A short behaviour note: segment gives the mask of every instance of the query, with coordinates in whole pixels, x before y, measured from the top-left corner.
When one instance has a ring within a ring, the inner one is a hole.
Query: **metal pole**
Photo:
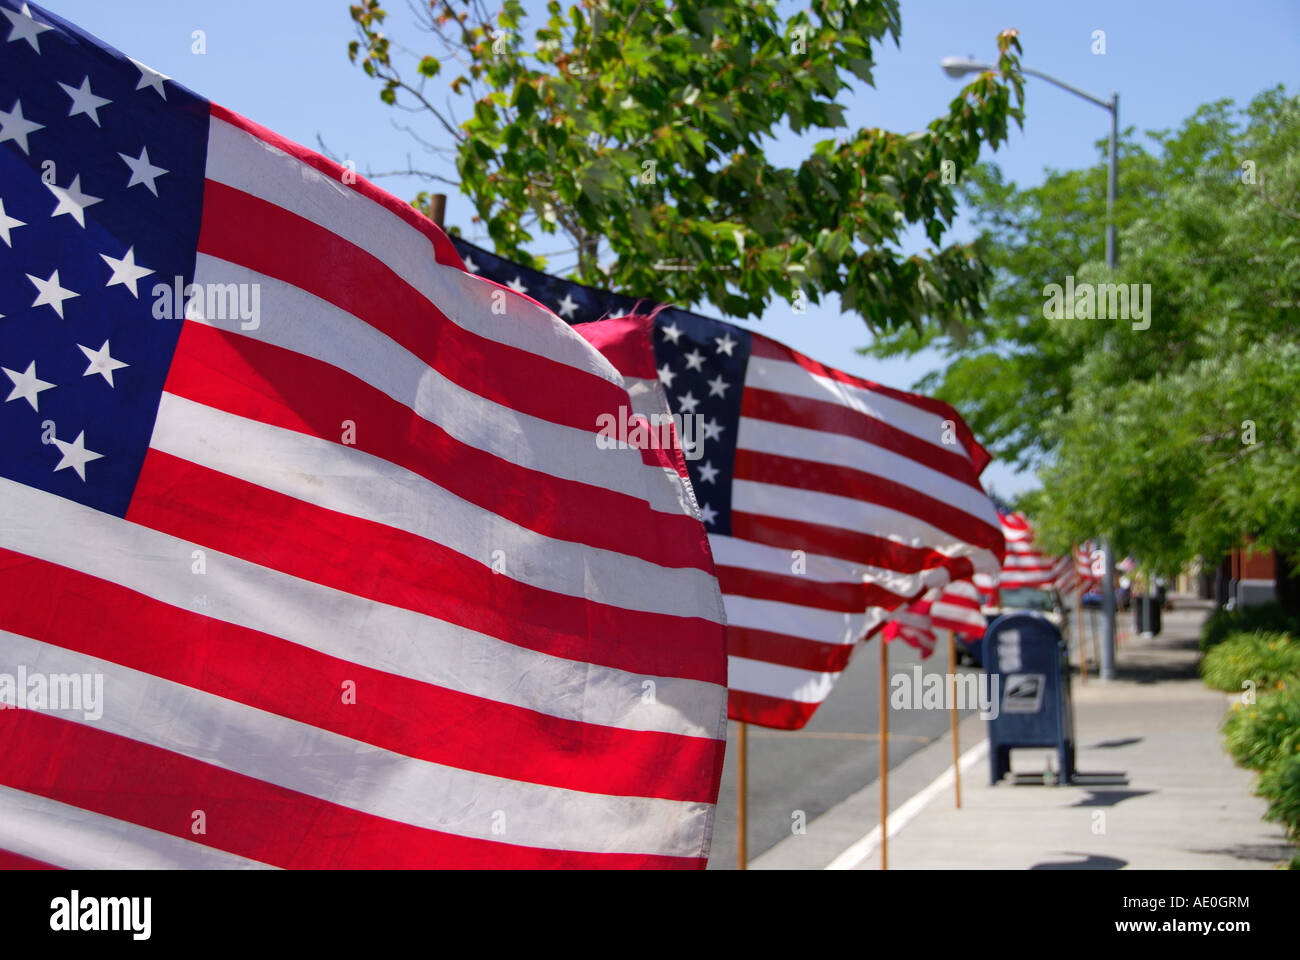
[[[1116,602],[1114,582],[1114,555],[1108,539],[1103,544],[1105,568],[1103,583],[1102,641],[1100,655],[1099,678],[1103,683],[1115,678],[1115,624]],[[1114,210],[1117,191],[1118,92],[1113,92],[1109,108],[1111,115],[1107,203],[1106,257],[1108,270],[1115,271],[1118,256]]]
[[[737,806],[738,821],[737,832],[737,861],[738,869],[747,870],[747,724],[740,721],[738,725]]]
[[[1102,642],[1100,654],[1099,679],[1104,682],[1114,679],[1115,673],[1115,633],[1116,599],[1114,582],[1115,564],[1114,555],[1108,540],[1103,540],[1104,563],[1103,588]]]
[[[1111,129],[1109,147],[1109,158],[1107,208],[1106,259],[1108,269],[1114,270],[1117,265],[1116,227],[1114,213],[1117,191],[1117,152],[1118,130],[1118,92],[1113,92],[1109,108],[1111,115]]]

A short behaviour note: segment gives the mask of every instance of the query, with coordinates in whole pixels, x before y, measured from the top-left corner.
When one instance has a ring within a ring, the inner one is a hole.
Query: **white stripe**
[[[375,256],[442,310],[452,321],[474,333],[583,370],[616,384],[621,382],[611,363],[550,311],[507,289],[498,301],[504,306],[504,313],[492,313],[492,292],[502,289],[482,278],[436,263],[430,241],[419,231],[378,203],[239,128],[212,116],[210,122],[206,177],[260,198],[306,218]]]
[[[943,443],[945,418],[908,403],[871,390],[813,373],[794,362],[751,356],[746,374],[745,386],[758,388],[831,403],[851,409],[910,434],[948,453],[955,453],[970,461],[964,446]]]
[[[905,574],[882,567],[853,564],[847,561],[801,551],[805,555],[801,559],[806,565],[806,571],[797,575],[819,583],[855,583],[864,580],[890,592],[902,599],[916,595],[926,588],[944,585],[950,578],[949,572],[941,568],[928,568],[917,574]],[[719,534],[709,534],[709,542],[716,565],[784,575],[794,574],[792,567],[796,560],[791,550]]]
[[[364,666],[564,719],[631,729],[720,738],[719,704],[726,698],[722,687],[693,680],[642,675],[540,653],[404,609],[365,599],[204,548],[204,575],[194,575],[193,544],[0,477],[0,544],[10,549],[95,576],[176,607],[267,634]],[[651,678],[657,686],[653,703],[643,701],[643,682]]]
[[[0,848],[67,869],[275,869],[269,865],[179,837],[5,786],[0,786]]]
[[[743,449],[854,469],[901,484],[912,490],[958,509],[996,529],[998,525],[996,510],[984,492],[902,454],[850,436],[770,421],[741,417],[737,444]]]
[[[732,484],[732,509],[736,511],[841,528],[857,533],[878,536],[910,547],[931,549],[947,557],[968,557],[977,571],[996,571],[999,567],[996,556],[988,550],[974,547],[956,536],[931,525],[919,518],[897,510],[839,495],[737,479]]]
[[[712,815],[711,804],[636,797],[609,796],[517,781],[416,759],[107,661],[0,630],[0,666],[39,663],[47,673],[103,673],[104,679],[103,715],[93,727],[344,807],[427,829],[537,848],[608,853],[636,853],[699,857]],[[471,715],[449,722],[447,734],[475,725]],[[503,811],[506,834],[492,832]],[[86,722],[75,711],[65,719],[78,724]]]
[[[829,694],[839,673],[828,673],[812,671],[740,657],[729,656],[729,685],[732,689],[802,703],[821,703]]]
[[[322,361],[353,375],[466,444],[513,463],[554,476],[629,494],[650,502],[655,509],[675,514],[683,512],[672,488],[657,478],[649,483],[639,450],[605,450],[597,447],[595,422],[587,432],[536,418],[491,401],[454,383],[371,325],[304,290],[233,263],[199,253],[194,282],[257,284],[260,291],[260,322],[256,329],[243,331],[240,317],[222,318],[191,314],[189,319]]]
[[[761,630],[814,639],[822,643],[851,644],[857,641],[872,624],[873,618],[868,612],[843,613],[772,600],[767,600],[744,596],[723,594],[728,625]]]
[[[413,472],[352,447],[240,417],[163,392],[151,444],[152,448],[311,504],[407,532],[445,546],[482,565],[484,577],[501,576],[542,589],[633,610],[715,619],[716,580],[703,570],[666,568],[631,556],[541,535],[458,497]],[[494,550],[504,562],[504,572],[493,573]]]

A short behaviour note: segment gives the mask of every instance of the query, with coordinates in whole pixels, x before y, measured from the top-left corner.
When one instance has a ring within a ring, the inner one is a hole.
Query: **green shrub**
[[[1265,818],[1280,823],[1286,828],[1288,838],[1293,841],[1300,841],[1300,752],[1294,752],[1289,756],[1278,759],[1263,770],[1255,791],[1270,803]]]
[[[1300,642],[1288,634],[1262,631],[1237,632],[1209,650],[1201,661],[1200,668],[1203,679],[1212,688],[1231,693],[1240,693],[1246,681],[1254,682],[1255,689],[1262,691],[1276,686],[1278,682],[1300,678]]]
[[[1297,754],[1300,750],[1300,684],[1293,680],[1290,684],[1280,683],[1277,689],[1261,693],[1254,705],[1235,704],[1224,723],[1225,746],[1238,764],[1249,769],[1263,770],[1274,762]]]
[[[1218,609],[1208,617],[1202,627],[1199,644],[1202,652],[1207,652],[1235,632],[1249,632],[1261,630],[1284,632],[1300,637],[1300,618],[1291,615],[1280,604],[1273,603],[1240,607],[1234,610]]]

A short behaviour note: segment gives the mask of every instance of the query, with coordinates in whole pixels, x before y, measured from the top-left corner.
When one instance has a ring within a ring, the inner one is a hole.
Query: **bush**
[[[1206,653],[1200,664],[1201,675],[1209,687],[1231,693],[1240,693],[1246,681],[1254,682],[1255,689],[1262,691],[1276,686],[1278,682],[1300,678],[1300,642],[1287,634],[1261,631],[1233,633]]]
[[[1280,604],[1274,603],[1240,607],[1231,611],[1221,608],[1210,615],[1203,625],[1200,637],[1200,648],[1202,652],[1207,652],[1235,632],[1269,631],[1284,632],[1300,637],[1300,619],[1292,615]]]
[[[1300,753],[1293,752],[1290,756],[1278,759],[1263,770],[1255,792],[1269,802],[1266,819],[1281,823],[1286,829],[1288,838],[1293,841],[1300,841]]]
[[[1293,680],[1290,684],[1280,683],[1276,689],[1263,693],[1253,705],[1235,704],[1224,723],[1225,746],[1239,766],[1262,771],[1278,760],[1295,756],[1300,750],[1300,684]]]

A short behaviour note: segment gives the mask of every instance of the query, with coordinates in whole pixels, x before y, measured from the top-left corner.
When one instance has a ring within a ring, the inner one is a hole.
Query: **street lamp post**
[[[1052,76],[1030,68],[1022,68],[1022,73],[1040,78],[1107,110],[1110,114],[1109,164],[1108,175],[1106,240],[1105,247],[1107,268],[1113,271],[1117,265],[1117,249],[1114,210],[1117,191],[1118,94],[1114,91],[1109,100],[1098,97]],[[1115,563],[1109,540],[1103,540],[1105,571],[1103,582],[1103,608],[1102,639],[1099,672],[1100,679],[1104,681],[1113,679],[1115,674],[1114,664],[1116,601],[1113,578]],[[995,66],[963,57],[945,57],[940,62],[940,66],[949,77],[958,78],[970,73],[979,73],[996,70]]]

